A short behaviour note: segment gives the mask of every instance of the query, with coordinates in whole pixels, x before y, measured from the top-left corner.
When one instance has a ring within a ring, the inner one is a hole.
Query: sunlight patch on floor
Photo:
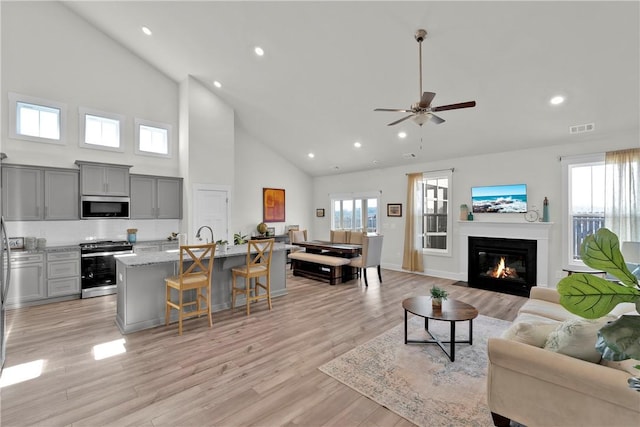
[[[35,361],[21,364],[11,367],[5,367],[2,372],[2,376],[0,378],[0,388],[2,388],[15,384],[30,380],[39,377],[42,373],[45,360],[40,359]]]
[[[123,338],[117,340],[95,345],[93,348],[94,360],[100,360],[105,359],[119,354],[126,353],[125,343],[125,339]]]

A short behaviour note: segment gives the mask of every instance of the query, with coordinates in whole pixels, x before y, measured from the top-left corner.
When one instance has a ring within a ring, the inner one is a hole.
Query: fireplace
[[[537,240],[501,238],[480,237],[468,236],[468,285],[473,287],[528,297],[532,286],[536,286],[536,275],[537,267],[536,263],[537,245]]]

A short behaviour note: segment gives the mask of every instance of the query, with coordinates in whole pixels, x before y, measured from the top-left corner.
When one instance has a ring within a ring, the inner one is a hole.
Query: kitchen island
[[[165,324],[165,278],[178,273],[179,255],[178,249],[116,256],[117,296],[117,308],[116,325],[125,334]],[[224,310],[231,307],[231,268],[246,264],[247,244],[234,246],[229,246],[224,254],[217,250],[215,254],[212,278],[211,306],[213,312]],[[286,255],[290,245],[275,243],[271,263],[271,297],[286,295]],[[245,305],[244,297],[238,297],[236,303],[237,308]],[[177,312],[172,310],[171,322],[177,321]],[[192,295],[185,293],[185,300],[195,297],[195,290]],[[215,324],[215,314],[213,318]]]

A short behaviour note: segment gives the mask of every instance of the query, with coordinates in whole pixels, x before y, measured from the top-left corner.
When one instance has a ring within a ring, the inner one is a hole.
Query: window
[[[605,183],[605,170],[604,155],[591,155],[589,156],[578,156],[562,159],[563,167],[563,187],[565,204],[563,203],[564,218],[563,225],[565,229],[563,244],[565,256],[565,264],[570,265],[584,265],[580,258],[580,247],[585,237],[604,227]]]
[[[170,157],[170,143],[171,125],[158,123],[140,119],[135,119],[135,136],[136,144],[135,153],[141,155],[145,155],[163,157]]]
[[[80,108],[80,147],[122,152],[123,151],[121,134],[124,120],[123,116],[115,114],[101,112],[84,108]]]
[[[66,107],[64,104],[14,93],[9,93],[9,106],[10,110],[9,137],[12,138],[32,141],[59,144],[65,144],[64,136],[66,115]]]
[[[335,194],[330,196],[332,201],[332,229],[360,230],[368,232],[377,232],[377,224],[379,201],[379,192],[367,192],[369,193],[347,194]]]
[[[422,245],[424,253],[434,254],[451,255],[451,221],[451,210],[449,202],[451,198],[451,184],[452,172],[449,170],[424,173],[422,183],[420,190],[423,202],[422,205]]]

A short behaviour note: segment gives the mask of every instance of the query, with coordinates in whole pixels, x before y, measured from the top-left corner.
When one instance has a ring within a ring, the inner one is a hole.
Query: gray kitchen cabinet
[[[162,177],[132,174],[130,187],[131,189],[131,203],[130,214],[132,219],[182,219],[182,178]]]
[[[14,220],[41,220],[43,217],[43,181],[42,183],[43,170],[40,168],[17,166],[3,165],[2,170],[2,213],[5,219],[9,221]]]
[[[129,172],[130,166],[124,165],[116,165],[96,163],[80,161],[75,161],[80,168],[81,195],[104,196],[130,196],[129,181]]]
[[[47,294],[49,298],[69,295],[80,294],[81,290],[80,281],[80,251],[71,251],[67,252],[51,252],[47,254]]]
[[[6,220],[18,220],[22,221],[37,220],[79,220],[79,213],[78,172],[74,170],[47,168],[16,165],[3,165],[2,172],[2,202],[3,214]]]
[[[11,258],[11,285],[7,297],[7,305],[13,307],[18,307],[24,303],[44,299],[46,294],[44,275],[44,254],[40,253],[23,253],[13,252]]]
[[[79,219],[79,183],[78,172],[71,170],[67,171],[59,170],[44,170],[44,220],[75,220]]]

